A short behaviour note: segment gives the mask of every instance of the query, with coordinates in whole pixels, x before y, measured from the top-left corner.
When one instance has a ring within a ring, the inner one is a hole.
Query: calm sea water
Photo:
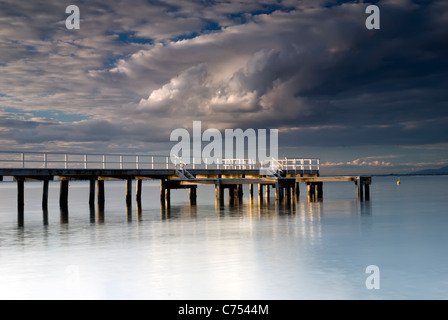
[[[290,207],[276,205],[273,197],[269,203],[259,204],[257,198],[251,203],[246,189],[243,204],[230,206],[226,200],[224,208],[215,207],[214,187],[208,186],[198,188],[198,205],[190,208],[186,191],[172,191],[172,204],[169,210],[160,210],[158,183],[144,182],[142,210],[125,208],[125,182],[106,182],[106,206],[103,214],[89,211],[88,203],[88,183],[74,181],[70,184],[68,224],[61,216],[58,206],[59,183],[51,183],[48,217],[44,219],[41,207],[42,183],[25,183],[25,220],[23,228],[18,226],[15,183],[0,183],[0,299],[7,299],[448,299],[448,199],[446,191],[448,176],[433,177],[402,177],[400,187],[394,177],[378,177],[373,180],[370,202],[358,203],[353,183],[328,183],[324,185],[324,201],[308,204],[304,190],[298,203]],[[366,289],[366,268],[369,264],[378,266],[380,273],[380,290]]]

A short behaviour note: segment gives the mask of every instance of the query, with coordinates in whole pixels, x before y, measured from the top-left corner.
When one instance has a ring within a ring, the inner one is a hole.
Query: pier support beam
[[[370,200],[370,187],[371,179],[369,179],[358,177],[359,178],[355,181],[356,189],[358,200],[363,201],[365,200],[368,201]]]
[[[128,206],[132,206],[132,186],[133,180],[131,179],[127,179],[126,182],[126,205]]]
[[[365,192],[365,199],[366,201],[370,201],[370,184],[366,183],[364,186]]]
[[[142,182],[144,181],[140,180],[137,180],[137,184],[136,199],[137,203],[141,203],[142,195]]]
[[[96,184],[96,180],[94,179],[90,179],[89,194],[89,206],[90,208],[94,208],[95,204],[95,198]]]
[[[166,179],[162,179],[161,181],[160,192],[160,198],[162,207],[170,207],[170,188],[167,187]]]
[[[97,183],[98,203],[98,207],[99,205],[100,210],[104,210],[105,196],[105,191],[104,180],[98,180]]]
[[[243,186],[242,184],[238,184],[236,187],[237,197],[238,201],[240,201],[240,203],[243,199]]]
[[[277,179],[275,183],[275,199],[278,201],[282,201],[284,198],[283,186],[282,186],[281,182]]]
[[[357,190],[357,194],[358,200],[363,201],[364,199],[364,182],[358,177],[357,181],[356,182]]]
[[[216,201],[219,205],[223,205],[224,203],[224,190],[221,184],[221,180],[219,179],[215,185]]]
[[[295,182],[294,195],[296,197],[296,201],[298,201],[300,197],[300,184],[299,182]]]
[[[316,184],[316,196],[317,200],[322,200],[323,198],[323,182],[319,182],[317,183]]]
[[[23,227],[24,225],[24,180],[20,179],[17,179],[17,199],[18,207],[17,205],[18,211],[18,225],[19,227]]]
[[[263,198],[263,186],[262,184],[258,184],[258,197],[261,202]]]
[[[197,203],[197,188],[196,186],[194,187],[189,188],[189,195],[190,205],[196,205]]]
[[[314,183],[307,183],[308,191],[308,199],[311,203],[312,202],[316,200],[316,184]]]
[[[49,187],[49,180],[43,180],[43,185],[42,202],[42,208],[44,211],[48,210],[48,205]]]
[[[60,183],[60,200],[59,198],[60,208],[63,209],[67,209],[68,207],[68,200],[69,184],[69,180],[61,180]]]

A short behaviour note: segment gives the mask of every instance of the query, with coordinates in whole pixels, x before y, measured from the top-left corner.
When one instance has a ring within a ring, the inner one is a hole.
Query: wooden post
[[[132,204],[132,184],[133,180],[131,179],[127,179],[126,182],[126,204],[127,206],[131,206]]]
[[[90,179],[89,197],[89,206],[90,208],[94,208],[95,204],[95,198],[96,180],[94,179]]]
[[[228,187],[229,193],[229,201],[230,203],[234,203],[235,199],[236,187],[232,185]]]
[[[218,202],[221,206],[224,202],[224,191],[221,185],[221,180],[218,180],[216,185],[215,186],[216,200],[217,204]]]
[[[165,197],[166,206],[169,208],[170,206],[171,193],[171,189],[170,188],[166,188]]]
[[[17,181],[17,188],[18,214],[18,223],[19,227],[23,227],[24,225],[24,180],[20,179],[18,180]]]
[[[316,196],[318,200],[323,199],[323,182],[320,182],[316,183],[317,190],[316,192]]]
[[[104,180],[99,180],[97,181],[98,193],[98,204],[100,207],[100,208],[104,209],[105,197],[105,193]]]
[[[196,205],[197,201],[197,187],[192,187],[190,188],[189,189],[189,195],[190,205]]]
[[[370,185],[369,183],[365,183],[364,186],[365,195],[365,199],[366,201],[370,201]]]
[[[298,201],[300,197],[300,184],[299,182],[295,182],[295,191],[294,189],[295,193],[296,199]]]
[[[266,190],[265,194],[266,196],[266,200],[269,204],[270,198],[270,190],[271,186],[270,185],[266,185]]]
[[[48,204],[49,186],[49,180],[43,180],[43,187],[42,204],[42,208],[44,211],[48,210]]]
[[[238,198],[239,201],[242,201],[243,199],[243,186],[242,184],[238,184],[236,187]]]
[[[250,199],[253,200],[253,189],[254,185],[252,184],[250,184],[249,187],[249,191]]]
[[[166,203],[166,183],[164,179],[161,179],[160,190],[160,199],[162,207],[165,207]]]
[[[357,185],[357,190],[358,200],[363,201],[364,199],[364,183],[359,176],[356,183]]]
[[[69,181],[67,180],[61,180],[60,185],[60,208],[65,209],[69,208],[68,207],[68,197],[69,185]]]
[[[263,198],[263,186],[262,184],[258,184],[258,197],[261,202]]]
[[[141,203],[142,195],[142,182],[144,181],[140,180],[137,180],[137,184],[136,199],[137,203]]]
[[[286,188],[285,186],[285,200],[288,206],[289,205],[291,204],[291,187],[287,186]]]
[[[275,193],[275,197],[277,201],[282,201],[284,197],[283,194],[283,187],[280,182],[278,178],[275,183],[275,187],[276,191]]]

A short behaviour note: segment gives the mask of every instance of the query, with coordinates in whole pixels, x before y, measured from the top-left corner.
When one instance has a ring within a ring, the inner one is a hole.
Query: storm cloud
[[[367,1],[233,1],[206,3],[199,1],[78,1],[81,14],[81,30],[65,29],[65,7],[70,4],[61,1],[30,2],[20,1],[0,1],[0,109],[5,114],[0,119],[1,149],[16,149],[19,145],[65,149],[72,143],[77,149],[127,152],[133,146],[150,151],[166,149],[170,131],[180,127],[190,128],[193,120],[201,120],[207,128],[275,128],[280,130],[280,148],[299,155],[307,148],[321,148],[316,154],[324,154],[329,163],[372,164],[389,168],[399,164],[401,152],[411,155],[421,146],[446,145],[448,134],[448,59],[448,4],[444,1],[424,1],[398,0],[374,1],[381,11],[381,30],[367,30],[365,26]],[[46,119],[35,114],[44,111],[82,116],[83,120],[63,121],[57,117]],[[358,161],[364,156],[355,152],[356,148],[383,150],[376,159]],[[430,154],[435,163],[448,158],[445,148],[440,148]],[[330,150],[351,148],[343,161],[338,161],[344,149],[332,154]],[[386,155],[391,161],[379,160]]]

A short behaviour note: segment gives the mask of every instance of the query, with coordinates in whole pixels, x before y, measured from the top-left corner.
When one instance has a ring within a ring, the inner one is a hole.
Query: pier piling
[[[48,208],[48,204],[49,188],[49,180],[45,179],[47,180],[43,180],[43,186],[42,203],[42,208],[45,212]]]
[[[63,209],[67,209],[68,207],[68,200],[69,184],[69,180],[65,180],[65,179],[60,181],[60,208]]]

